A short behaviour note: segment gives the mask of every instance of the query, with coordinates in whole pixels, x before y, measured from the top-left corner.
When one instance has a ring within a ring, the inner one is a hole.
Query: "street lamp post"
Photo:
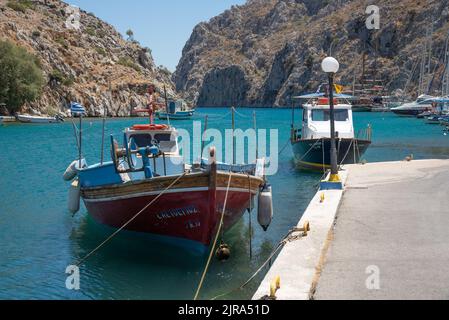
[[[330,117],[330,126],[331,146],[330,150],[331,170],[331,174],[328,182],[340,182],[340,179],[338,173],[337,155],[336,144],[335,121],[334,106],[334,97],[333,93],[334,81],[334,74],[338,72],[339,68],[339,63],[334,57],[328,57],[323,60],[322,65],[322,70],[328,74],[329,86],[329,95]]]

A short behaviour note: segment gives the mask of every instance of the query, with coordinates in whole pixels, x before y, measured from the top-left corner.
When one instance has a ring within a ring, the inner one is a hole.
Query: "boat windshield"
[[[330,119],[330,110],[312,110],[312,120],[315,121],[329,121]],[[343,109],[339,110],[334,110],[335,120],[336,121],[348,121],[349,119],[349,113],[347,109]]]
[[[131,145],[139,147],[144,147],[151,146],[154,142],[158,143],[161,151],[164,152],[176,152],[176,142],[175,137],[170,134],[171,133],[154,134],[154,136],[148,133],[144,134],[135,134],[130,137]]]

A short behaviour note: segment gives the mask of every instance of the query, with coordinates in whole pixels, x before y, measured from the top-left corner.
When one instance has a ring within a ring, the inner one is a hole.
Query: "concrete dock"
[[[379,163],[346,166],[342,172],[346,188],[339,196],[338,191],[320,191],[312,201],[299,225],[306,220],[310,221],[311,231],[308,237],[286,245],[271,268],[254,297],[259,299],[268,293],[269,284],[276,275],[281,277],[281,287],[275,296],[279,299],[449,299],[449,160],[423,160]],[[325,202],[318,202],[324,192]]]

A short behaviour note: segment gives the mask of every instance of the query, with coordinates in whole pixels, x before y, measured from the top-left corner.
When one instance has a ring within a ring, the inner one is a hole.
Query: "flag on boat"
[[[78,115],[82,115],[86,113],[86,111],[84,107],[80,104],[76,102],[72,102],[71,105],[71,110],[72,116]]]
[[[338,94],[342,93],[342,92],[344,89],[345,88],[341,85],[337,84],[334,85],[335,89],[335,92]]]

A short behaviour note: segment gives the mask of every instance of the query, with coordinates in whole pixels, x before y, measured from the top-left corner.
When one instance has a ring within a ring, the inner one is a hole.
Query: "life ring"
[[[330,99],[325,97],[321,98],[319,98],[317,104],[320,105],[328,105],[330,101]],[[336,98],[334,98],[334,105],[338,104],[338,102]]]
[[[140,125],[135,125],[131,128],[134,130],[165,130],[169,128],[168,125],[162,124],[144,124]]]

